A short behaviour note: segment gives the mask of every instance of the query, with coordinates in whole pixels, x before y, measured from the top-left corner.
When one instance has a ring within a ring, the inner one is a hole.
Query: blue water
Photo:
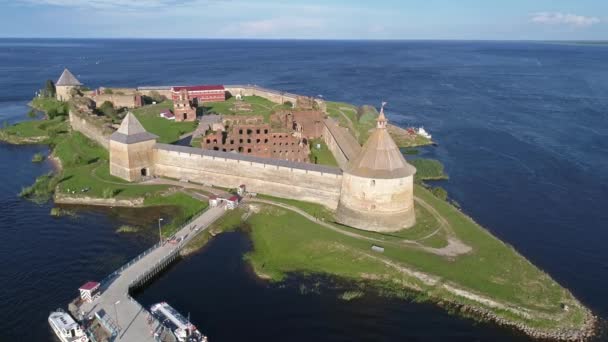
[[[604,296],[608,279],[608,109],[608,46],[478,42],[371,42],[151,40],[0,40],[0,121],[25,120],[26,103],[47,78],[56,79],[66,65],[90,88],[102,85],[123,86],[211,83],[230,84],[249,83],[309,95],[322,95],[328,99],[359,104],[376,104],[387,100],[389,120],[400,125],[424,125],[440,145],[427,153],[443,161],[451,179],[443,184],[463,210],[556,279],[602,317],[608,317],[608,297]],[[211,286],[224,301],[215,301],[211,309],[205,307],[206,294],[180,292],[181,271],[199,281],[209,281],[201,271],[209,260],[223,260],[212,252],[219,247],[240,253],[238,237],[215,242],[208,251],[185,261],[142,294],[150,300],[170,298],[184,311],[200,311],[199,318],[216,337],[215,341],[236,339],[234,325],[247,327],[239,337],[257,336],[275,340],[279,336],[316,340],[353,340],[363,336],[371,340],[440,340],[452,335],[462,340],[516,339],[509,331],[452,317],[432,308],[409,303],[385,303],[380,300],[344,304],[325,294],[302,301],[298,291],[277,292],[245,276],[244,266],[215,270],[222,273]],[[75,288],[86,279],[102,277],[112,266],[100,261],[105,254],[118,256],[118,262],[144,249],[150,241],[120,237],[113,232],[124,218],[84,211],[80,219],[52,219],[47,215],[51,205],[37,206],[17,198],[15,194],[50,166],[31,164],[31,155],[45,148],[0,145],[0,261],[4,266],[0,272],[0,307],[13,309],[0,311],[2,337],[41,340],[49,337],[45,319],[47,312],[75,295]],[[242,310],[249,315],[239,317],[239,308],[230,299],[263,295],[266,301],[257,304],[265,314],[255,315],[256,310]],[[296,319],[279,309],[281,302],[295,302]],[[225,319],[213,319],[213,311],[224,312],[230,308],[236,317],[216,315]],[[262,332],[269,319],[276,334]],[[243,285],[222,286],[221,281],[231,279]]]

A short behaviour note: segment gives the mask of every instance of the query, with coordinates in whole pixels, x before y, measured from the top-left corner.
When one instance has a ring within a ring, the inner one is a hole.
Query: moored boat
[[[72,317],[72,316],[61,309],[57,309],[57,310],[51,313],[48,318],[48,321],[51,327],[59,339],[63,342],[88,342],[89,340],[86,334],[82,328]]]
[[[197,330],[196,326],[190,323],[189,319],[187,319],[165,302],[155,304],[151,306],[151,312],[160,322],[171,330],[179,342],[206,342],[208,341],[207,337]]]

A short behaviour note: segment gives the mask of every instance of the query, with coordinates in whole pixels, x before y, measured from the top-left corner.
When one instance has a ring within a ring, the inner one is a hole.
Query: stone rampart
[[[164,96],[170,100],[172,96],[171,91],[171,86],[143,86],[137,88],[138,93],[139,93],[144,96],[150,96],[151,92],[156,92],[163,96]]]
[[[349,161],[357,156],[361,152],[361,147],[354,136],[346,129],[339,126],[332,118],[324,119],[323,136],[324,141],[333,155],[341,169],[345,169]]]
[[[249,191],[284,198],[306,201],[321,204],[333,210],[337,208],[342,180],[342,174],[339,169],[311,164],[289,162],[280,160],[245,156],[233,153],[212,151],[207,151],[195,148],[161,144],[156,144],[154,148],[154,175],[159,176],[180,179],[223,187],[232,188],[244,183]]]
[[[286,102],[291,102],[292,104],[296,104],[298,95],[269,89],[260,87],[253,85],[226,85],[225,87],[226,91],[230,93],[233,97],[240,93],[243,96],[259,96],[264,98],[272,102],[280,104],[284,104]]]
[[[123,108],[121,107],[130,108],[136,108],[141,106],[141,100],[140,95],[134,94],[103,94],[99,95],[92,96],[92,98],[96,103],[98,108],[100,106],[105,102],[108,101],[112,103],[115,108]]]
[[[109,149],[109,136],[113,133],[113,129],[105,126],[105,124],[97,120],[88,113],[82,113],[72,108],[69,112],[69,118],[70,124],[73,130],[78,131],[90,139],[95,141],[106,149]]]

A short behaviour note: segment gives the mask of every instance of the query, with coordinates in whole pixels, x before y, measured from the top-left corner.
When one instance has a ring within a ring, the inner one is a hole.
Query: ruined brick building
[[[196,109],[191,102],[188,94],[187,90],[184,89],[180,91],[178,98],[174,98],[174,113],[176,122],[189,121],[196,121]]]
[[[296,137],[291,132],[273,132],[270,124],[264,123],[249,124],[245,123],[238,123],[226,126],[224,130],[217,130],[205,136],[201,141],[201,145],[202,149],[226,152],[231,152],[266,158],[273,158],[297,162],[308,162],[310,150],[306,139]]]

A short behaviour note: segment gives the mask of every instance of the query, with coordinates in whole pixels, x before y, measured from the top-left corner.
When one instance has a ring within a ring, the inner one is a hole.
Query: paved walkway
[[[146,274],[160,262],[179,250],[197,234],[206,229],[226,212],[223,207],[210,208],[175,234],[176,238],[181,238],[181,242],[177,245],[166,243],[153,249],[145,255],[136,257],[131,265],[120,271],[116,278],[109,280],[107,284],[102,285],[102,295],[92,302],[83,305],[78,309],[88,317],[103,309],[112,323],[118,322],[118,338],[114,341],[154,341],[153,333],[157,327],[154,323],[149,324],[147,319],[149,314],[143,307],[128,295],[130,285],[141,276]],[[194,224],[199,230],[190,230]]]

